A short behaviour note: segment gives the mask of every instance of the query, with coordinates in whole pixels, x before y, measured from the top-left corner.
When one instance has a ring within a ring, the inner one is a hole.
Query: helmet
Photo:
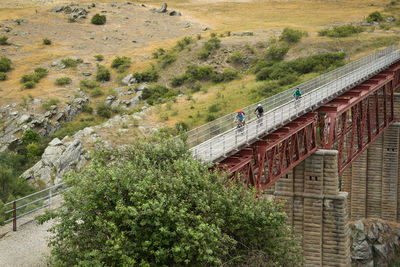
[[[240,108],[238,111],[237,109],[237,113],[240,113],[241,112]]]
[[[262,106],[260,105],[262,104],[258,104],[258,107]]]

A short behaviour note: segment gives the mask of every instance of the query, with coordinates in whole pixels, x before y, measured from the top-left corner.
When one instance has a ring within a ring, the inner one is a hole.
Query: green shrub
[[[177,87],[183,85],[187,79],[187,75],[185,74],[181,74],[181,75],[174,77],[173,78],[171,82],[171,86],[173,87]]]
[[[152,67],[148,69],[141,73],[136,72],[134,73],[133,74],[134,79],[135,78],[137,82],[156,82],[159,78],[159,74],[157,70],[153,65]]]
[[[194,80],[211,80],[214,74],[214,70],[212,66],[204,66],[188,65],[185,73],[189,80],[193,81]]]
[[[123,56],[125,57],[117,57],[112,61],[111,66],[113,68],[115,68],[119,70],[117,71],[121,73],[123,72],[130,67],[131,63],[131,59],[127,57]]]
[[[22,76],[20,82],[23,83],[30,82],[37,83],[39,82],[41,78],[40,79],[40,75],[36,74],[26,74]]]
[[[7,78],[7,74],[3,72],[0,72],[0,81],[5,81]]]
[[[48,111],[51,110],[51,106],[57,105],[55,106],[57,106],[60,101],[60,100],[54,98],[46,100],[44,103],[43,102],[41,106],[44,110]]]
[[[52,41],[50,39],[46,38],[43,39],[43,44],[46,45],[51,45],[52,43]]]
[[[66,84],[71,84],[72,80],[71,78],[67,77],[60,77],[62,78],[57,78],[55,84],[59,86],[68,85]]]
[[[110,118],[112,114],[112,110],[110,106],[105,104],[106,103],[101,103],[97,105],[96,110],[97,115],[101,116],[99,117]]]
[[[214,120],[217,118],[214,114],[208,114],[206,118],[206,121],[209,122],[213,121]]]
[[[282,33],[280,37],[280,40],[289,43],[297,43],[301,39],[304,34],[302,31],[297,30],[289,28],[285,28]]]
[[[83,112],[90,114],[94,113],[93,112],[93,108],[88,104],[86,102],[83,106],[82,111]]]
[[[1,57],[0,60],[0,72],[6,72],[10,70],[11,68],[11,60],[6,57]]]
[[[204,43],[203,48],[210,52],[218,49],[219,47],[220,49],[221,40],[216,37],[213,37],[208,40],[208,41]]]
[[[176,97],[180,92],[175,90],[170,90],[166,87],[158,85],[156,85],[156,86],[144,89],[142,95],[142,99],[147,101],[148,104],[152,105],[158,103],[162,103],[163,101],[172,99]]]
[[[157,49],[155,52],[152,53],[153,58],[156,59],[165,54],[166,51],[162,48]]]
[[[285,76],[280,78],[278,82],[280,86],[284,86],[287,85],[292,84],[298,81],[298,75],[294,73],[290,73],[292,74],[289,74]]]
[[[109,81],[111,77],[110,71],[105,67],[100,65],[98,65],[97,68],[96,80],[104,82],[105,81]]]
[[[80,87],[84,89],[92,89],[98,87],[99,85],[96,81],[86,80],[81,80],[80,83]]]
[[[21,139],[26,145],[33,143],[38,143],[41,139],[40,135],[33,130],[31,129],[29,129],[25,131],[24,132]]]
[[[80,60],[77,60],[69,58],[64,58],[66,59],[62,59],[61,62],[67,67],[76,67],[78,65],[79,61]]]
[[[378,22],[383,21],[383,17],[382,15],[379,11],[375,11],[375,12],[370,13],[366,19],[367,21],[371,23],[374,22]]]
[[[104,56],[102,55],[95,55],[94,57],[96,61],[103,61],[104,60]]]
[[[202,49],[197,53],[197,57],[202,60],[206,60],[209,57],[210,53],[209,51],[203,48],[204,49]]]
[[[193,42],[193,39],[190,37],[184,37],[184,38],[178,41],[176,47],[179,51],[182,51],[184,49]]]
[[[175,62],[177,58],[176,54],[172,51],[169,51],[164,54],[160,56],[159,57],[157,61],[157,62],[161,68],[165,68]]]
[[[90,97],[96,98],[101,96],[105,94],[104,93],[101,89],[102,88],[97,88],[99,87],[95,88],[91,91],[90,95],[92,96]]]
[[[236,79],[238,76],[238,72],[234,70],[230,69],[224,69],[224,71],[223,72],[219,74],[215,74],[213,78],[213,81],[217,83],[222,82],[227,82]]]
[[[44,151],[42,147],[35,143],[31,143],[27,145],[27,147],[28,157],[31,158],[35,159],[39,159],[41,155],[42,155]]]
[[[265,57],[267,60],[276,61],[281,61],[287,53],[289,49],[288,46],[283,45],[279,46],[275,45],[271,45],[266,52]]]
[[[185,122],[179,121],[175,123],[175,129],[179,132],[185,132],[189,130],[189,127]]]
[[[106,23],[106,16],[104,15],[96,14],[92,17],[91,22],[93,24],[98,25],[102,25]]]
[[[363,32],[365,30],[360,26],[355,26],[348,24],[349,25],[335,26],[330,29],[325,29],[318,32],[319,37],[320,36],[337,37],[346,37]]]
[[[226,62],[231,62],[237,64],[239,64],[243,62],[243,56],[241,52],[239,51],[235,51],[233,54],[228,57],[228,61]]]
[[[0,37],[0,45],[7,45],[8,44],[7,39],[8,41],[8,37],[4,35]]]
[[[28,81],[26,82],[25,82],[23,86],[24,86],[24,89],[31,89],[35,87],[36,83],[32,81]]]
[[[39,68],[35,68],[34,72],[40,79],[46,77],[48,73],[48,70],[46,68],[38,67]]]
[[[198,81],[196,81],[191,87],[191,91],[194,93],[200,91],[202,87],[202,84]]]
[[[216,104],[212,104],[212,105],[208,107],[208,111],[212,113],[214,113],[220,111],[220,107]]]

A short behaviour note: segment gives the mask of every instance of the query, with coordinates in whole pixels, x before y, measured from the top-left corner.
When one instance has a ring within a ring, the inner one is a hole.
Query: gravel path
[[[35,221],[31,221],[21,226],[20,225],[17,232],[10,232],[0,239],[0,267],[9,267],[23,267],[21,266],[32,267],[46,266],[46,256],[50,255],[50,248],[47,247],[47,239],[50,234],[47,230],[52,225],[52,220],[42,225],[36,225]]]

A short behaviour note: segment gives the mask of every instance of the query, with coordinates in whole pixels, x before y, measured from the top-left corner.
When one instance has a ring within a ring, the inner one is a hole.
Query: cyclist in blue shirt
[[[237,119],[238,123],[238,128],[242,127],[243,125],[244,127],[245,121],[245,113],[239,109],[237,112],[237,115],[235,117],[235,122]]]

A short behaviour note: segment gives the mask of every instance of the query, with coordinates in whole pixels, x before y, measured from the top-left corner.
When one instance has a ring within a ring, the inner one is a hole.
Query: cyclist
[[[237,112],[237,113],[235,117],[235,122],[237,119],[238,124],[237,127],[239,128],[244,126],[245,122],[245,113],[239,109]]]
[[[297,101],[300,97],[301,99],[301,92],[299,88],[297,87],[293,95],[294,95],[294,96]]]
[[[261,105],[262,104],[258,104],[257,108],[255,109],[254,113],[257,113],[257,118],[261,118],[263,115],[264,110],[263,109]]]

